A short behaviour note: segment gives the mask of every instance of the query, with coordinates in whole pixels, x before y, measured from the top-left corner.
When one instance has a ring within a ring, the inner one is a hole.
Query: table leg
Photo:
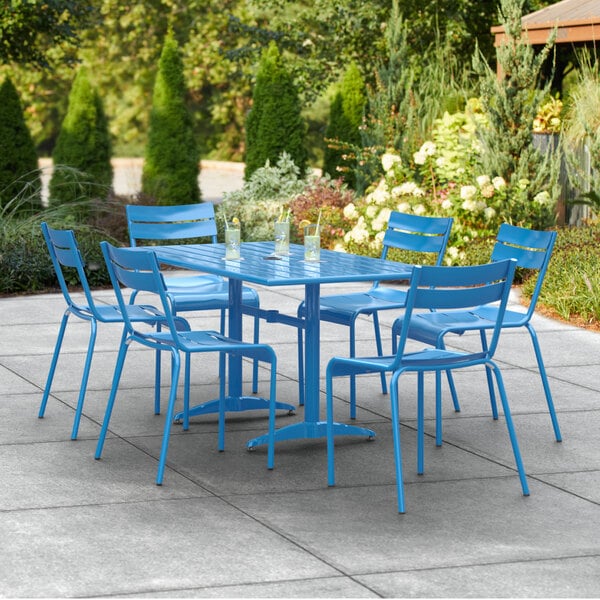
[[[269,408],[269,400],[258,396],[243,396],[242,391],[242,357],[229,355],[228,388],[229,393],[225,400],[225,412],[238,412],[250,410]],[[231,278],[229,282],[228,336],[235,339],[242,340],[242,280]],[[189,417],[205,414],[219,413],[219,399],[217,398],[190,408]],[[275,408],[295,412],[296,407],[290,404],[277,402]],[[183,413],[181,412],[175,415],[175,421],[180,422],[183,418]]]
[[[326,421],[320,421],[320,285],[317,283],[305,285],[305,305],[306,309],[305,336],[305,422],[289,425],[275,431],[275,441],[280,441],[292,439],[310,439],[326,437]],[[334,423],[333,427],[334,435],[360,435],[371,439],[375,437],[375,431],[353,425]],[[246,442],[249,449],[267,443],[267,435],[263,435]]]

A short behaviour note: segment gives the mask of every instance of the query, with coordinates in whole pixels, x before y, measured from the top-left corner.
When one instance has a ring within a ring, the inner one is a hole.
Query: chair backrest
[[[143,291],[155,294],[160,298],[163,311],[170,329],[174,331],[178,330],[171,308],[166,291],[166,285],[155,254],[152,250],[136,250],[129,248],[118,248],[103,240],[101,246],[107,268],[127,329],[132,332],[136,330],[128,315],[127,304],[122,291],[122,287],[129,288],[135,292]]]
[[[390,215],[383,241],[382,258],[386,258],[388,253],[391,248],[427,253],[437,253],[436,265],[440,265],[443,259],[453,222],[453,218],[422,216],[393,211]]]
[[[53,266],[63,295],[68,306],[78,312],[91,313],[96,319],[101,319],[97,312],[85,271],[85,263],[79,248],[74,232],[70,230],[60,230],[49,227],[46,222],[42,222],[41,227]],[[71,280],[71,276],[73,272],[77,274],[78,282],[84,293],[87,302],[86,306],[77,303],[71,295],[67,279]],[[74,269],[69,273],[65,273],[66,268]]]
[[[462,312],[483,304],[498,303],[498,313],[487,351],[478,352],[472,356],[491,358],[494,354],[502,327],[502,323],[508,300],[516,266],[516,260],[508,259],[481,265],[456,267],[436,266],[415,266],[407,296],[404,323],[409,324],[411,319],[419,319],[419,314],[413,314],[413,309],[442,310],[447,311],[458,310]],[[408,337],[410,325],[401,329],[397,360],[401,360]]]
[[[500,227],[491,256],[491,261],[497,261],[511,258],[516,260],[518,267],[538,270],[537,280],[527,313],[529,319],[533,314],[553,250],[557,234],[556,231],[541,231],[524,228],[504,223]]]
[[[211,243],[217,243],[217,228],[213,204],[208,202],[187,205],[171,206],[154,206],[126,205],[126,213],[131,246],[135,247],[140,240],[151,241],[162,241],[198,238],[210,238]]]

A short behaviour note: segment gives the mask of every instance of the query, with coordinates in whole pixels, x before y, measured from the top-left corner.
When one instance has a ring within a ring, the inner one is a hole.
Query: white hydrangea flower
[[[503,177],[499,176],[492,178],[492,183],[495,189],[498,190],[502,189],[502,188],[506,187],[506,183]]]
[[[457,257],[459,252],[457,248],[453,246],[451,246],[447,248],[447,253],[451,258],[455,258]]]
[[[391,209],[384,207],[379,213],[375,219],[371,223],[371,227],[373,231],[379,232],[385,229],[387,223],[389,219],[391,213]]]
[[[460,196],[462,200],[470,200],[475,197],[477,193],[477,189],[475,186],[471,185],[466,185],[461,187]]]
[[[372,204],[367,207],[366,212],[366,216],[371,219],[373,219],[378,212],[378,208],[376,205]]]
[[[464,200],[461,206],[463,210],[471,212],[475,212],[477,208],[477,203],[475,200],[471,199],[466,199],[468,200]]]
[[[414,214],[419,215],[421,215],[425,213],[426,211],[426,209],[424,205],[422,204],[417,204],[413,209]]]
[[[482,188],[490,183],[490,177],[487,175],[481,175],[476,178],[477,184],[478,184],[480,188]]]
[[[437,166],[438,168],[442,168],[447,165],[446,164],[447,161],[446,161],[445,157],[441,156],[435,160],[436,167]]]
[[[346,249],[341,241],[337,241],[334,246],[333,249],[334,251],[339,252],[346,253]]]
[[[426,156],[433,156],[436,152],[436,147],[433,141],[427,141],[422,144],[422,145],[419,151],[419,152],[423,152]]]
[[[482,212],[487,208],[487,204],[483,201],[482,202],[481,200],[476,203],[476,210],[480,212]]]
[[[404,203],[399,203],[397,206],[397,210],[400,212],[406,213],[410,213],[411,211],[411,207],[409,203],[407,202],[402,202]]]
[[[418,151],[413,154],[413,159],[416,165],[424,165],[427,159],[427,155],[424,152]]]
[[[390,194],[387,187],[385,180],[382,180],[378,185],[376,189],[367,197],[368,203],[378,205],[383,204],[390,199]]]
[[[536,202],[541,205],[549,205],[551,202],[551,197],[549,193],[549,192],[544,190],[544,191],[538,193],[534,198],[534,202]]]
[[[488,182],[481,187],[481,193],[483,197],[487,198],[491,198],[494,196],[495,190],[494,185]]]
[[[495,217],[496,213],[495,209],[491,207],[487,207],[484,211],[484,218],[489,221],[490,220],[494,217]]]
[[[397,155],[390,153],[384,153],[381,158],[381,162],[384,170],[386,173],[392,169],[394,165],[401,162],[401,158]]]
[[[445,210],[451,210],[453,206],[453,205],[451,201],[452,200],[446,199],[442,202],[441,207]]]
[[[354,203],[350,203],[344,207],[343,212],[345,218],[354,220],[358,218],[359,214]]]

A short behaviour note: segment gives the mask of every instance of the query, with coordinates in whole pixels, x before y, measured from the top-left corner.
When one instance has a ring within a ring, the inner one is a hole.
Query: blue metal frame
[[[44,417],[68,321],[71,315],[90,323],[90,334],[72,430],[71,439],[77,438],[91,366],[97,333],[97,322],[124,324],[123,314],[118,305],[97,305],[92,295],[85,271],[85,263],[72,230],[62,230],[51,228],[43,221],[41,227],[58,282],[67,306],[62,318],[38,415],[40,419]],[[165,322],[163,316],[150,305],[128,305],[126,311],[132,321],[148,323],[156,327]],[[72,296],[62,268],[75,268],[85,299],[85,303],[79,303]],[[160,413],[160,371],[155,372],[155,413]]]
[[[377,354],[381,356],[383,351],[378,313],[385,310],[402,310],[407,296],[405,291],[394,287],[381,287],[376,279],[368,292],[321,296],[320,302],[320,320],[349,327],[349,356],[356,356],[355,331],[356,321],[360,315],[372,316]],[[387,260],[390,250],[398,249],[436,256],[436,264],[440,265],[444,256],[453,222],[452,218],[422,216],[393,211],[390,215],[384,237],[381,259]],[[355,378],[350,376],[350,418],[356,419],[356,387]],[[299,361],[299,379],[303,375],[302,354],[302,329],[298,328]],[[381,380],[382,393],[387,394],[386,376],[382,375]],[[304,317],[305,306],[302,302],[298,308],[298,317]]]
[[[203,353],[219,353],[219,391],[218,408],[219,420],[218,449],[223,452],[225,445],[225,415],[226,411],[225,394],[226,368],[225,355],[240,359],[244,357],[268,363],[270,367],[270,391],[268,403],[269,417],[267,468],[272,469],[274,465],[274,446],[276,391],[276,373],[277,361],[275,353],[269,345],[248,343],[225,336],[217,331],[203,330],[191,330],[187,322],[175,317],[172,309],[173,295],[168,291],[155,254],[152,250],[141,250],[130,248],[116,248],[105,241],[101,245],[119,305],[124,314],[126,336],[121,342],[110,393],[95,456],[98,460],[101,456],[127,352],[131,343],[135,342],[160,352],[170,352],[172,368],[171,383],[156,481],[156,485],[162,485],[166,463],[170,433],[173,420],[181,362],[180,354],[185,354],[185,372],[183,424],[184,431],[189,427],[190,359],[192,354]],[[120,286],[154,294],[158,297],[168,327],[163,330],[147,332],[136,329],[135,323],[128,318],[126,304]],[[229,375],[230,383],[236,378]]]
[[[441,373],[460,368],[482,365],[495,376],[504,412],[506,423],[521,484],[523,495],[528,496],[529,490],[508,402],[500,370],[492,360],[502,327],[502,320],[508,299],[516,263],[513,259],[503,261],[470,267],[415,267],[407,297],[404,319],[409,326],[402,328],[396,353],[390,356],[362,357],[334,357],[328,363],[326,376],[328,472],[328,483],[335,486],[333,391],[333,378],[370,373],[391,373],[390,387],[391,419],[393,434],[397,489],[398,512],[405,513],[405,501],[403,484],[398,386],[401,375],[406,372],[416,372],[418,385],[417,418],[417,432],[418,448],[417,471],[421,475],[424,471],[424,372],[435,372],[436,392],[436,445],[442,445],[441,408]],[[406,342],[410,338],[409,329],[414,320],[418,319],[421,313],[412,314],[414,309],[444,310],[450,311],[498,301],[498,311],[488,347],[479,352],[470,353],[429,347],[415,352],[405,353]]]
[[[304,249],[301,245],[290,244],[290,256],[273,260],[274,242],[248,242],[241,245],[242,261],[224,261],[224,244],[166,246],[156,247],[155,251],[161,262],[182,268],[196,269],[230,278],[230,292],[229,330],[232,336],[241,330],[241,300],[239,291],[242,281],[268,286],[305,285],[306,318],[295,322],[295,317],[281,315],[275,310],[260,310],[260,316],[268,321],[282,322],[284,318],[305,329],[306,338],[305,351],[306,369],[304,422],[287,426],[277,430],[275,436],[277,440],[325,437],[327,424],[319,419],[320,334],[320,290],[322,284],[364,281],[410,279],[413,266],[397,262],[322,250],[320,262],[304,262]],[[239,397],[239,364],[233,356],[230,360],[229,394],[233,398]],[[336,434],[372,437],[376,434],[371,430],[343,424],[334,424]],[[249,448],[266,443],[266,436],[260,436],[248,442]],[[246,404],[246,399],[241,397],[241,404]],[[194,414],[195,409],[191,408],[189,414]]]
[[[506,310],[502,323],[502,328],[512,328],[525,327],[531,338],[550,416],[556,441],[560,442],[562,437],[537,335],[531,321],[551,257],[556,238],[556,231],[538,231],[502,223],[490,258],[492,262],[507,259],[515,259],[518,267],[538,271],[536,283],[527,311],[521,312]],[[423,315],[410,326],[409,337],[443,349],[446,333],[455,333],[461,335],[466,331],[479,331],[483,350],[487,345],[486,331],[493,329],[498,311],[497,307],[490,305],[482,305],[468,312],[449,314],[438,312]],[[490,373],[486,371],[492,414],[494,419],[498,418],[497,406],[493,383]],[[393,323],[392,332],[393,345],[402,328],[404,319],[401,317]],[[450,373],[448,379],[453,398],[457,403],[455,386]]]
[[[173,241],[183,242],[192,240],[199,241],[203,238],[212,243],[217,243],[217,228],[213,203],[203,202],[186,205],[164,206],[126,205],[126,213],[131,247],[137,247],[141,241],[146,243]],[[229,300],[228,281],[214,274],[196,274],[188,277],[170,277],[165,280],[174,300],[173,310],[177,313],[191,311],[214,310],[220,311],[220,332],[225,335],[226,312]],[[259,308],[260,304],[258,293],[252,288],[244,287],[242,291],[243,307]],[[258,389],[258,362],[254,360],[252,392],[256,393]],[[253,311],[254,327],[253,341],[258,344],[260,321]],[[211,407],[206,407],[207,413],[212,411]]]

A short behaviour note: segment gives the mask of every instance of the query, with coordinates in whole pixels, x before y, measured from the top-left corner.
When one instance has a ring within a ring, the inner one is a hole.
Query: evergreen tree
[[[554,220],[554,205],[558,197],[559,153],[538,150],[534,147],[532,139],[532,125],[539,107],[547,97],[550,89],[551,77],[545,84],[542,80],[543,67],[554,45],[554,36],[550,38],[541,51],[535,52],[522,33],[521,22],[524,0],[501,0],[500,16],[507,36],[497,50],[497,60],[500,77],[478,51],[474,56],[473,66],[480,79],[480,96],[488,124],[479,128],[478,134],[482,144],[481,160],[484,173],[492,177],[501,176],[510,188],[511,207],[509,213],[516,224],[525,219],[541,228],[551,225]]]
[[[200,157],[193,129],[192,117],[186,105],[186,89],[181,58],[178,45],[171,31],[165,39],[160,59],[157,77],[154,85],[152,111],[150,117],[148,139],[142,178],[142,193],[153,198],[161,205],[173,205],[193,203],[201,200],[198,179],[200,168]]]
[[[362,124],[366,101],[366,93],[364,81],[356,64],[352,63],[346,72],[342,80],[340,89],[336,94],[331,105],[329,123],[325,133],[326,147],[324,157],[324,172],[335,178],[343,177],[344,181],[353,189],[356,184],[355,168],[356,160],[356,151],[361,142],[360,128]]]
[[[405,163],[409,165],[413,152],[417,149],[411,136],[419,130],[414,97],[415,71],[411,63],[411,50],[408,38],[408,26],[403,20],[398,0],[393,0],[392,9],[386,30],[386,39],[388,54],[385,61],[377,68],[375,85],[368,90],[368,103],[366,123],[362,131],[362,144],[363,150],[357,168],[357,188],[373,181],[382,173],[379,157],[386,149],[393,149],[400,154]]]
[[[280,155],[285,151],[290,155],[294,163],[299,167],[301,176],[306,172],[307,152],[304,145],[306,127],[301,115],[301,105],[293,79],[283,62],[276,44],[272,41],[262,55],[253,92],[253,104],[246,120],[246,156],[245,179],[249,180],[254,171],[264,166],[267,160],[272,164],[276,164]]]
[[[111,163],[111,143],[107,120],[99,94],[90,82],[87,70],[80,67],[75,77],[70,94],[67,113],[62,123],[61,128],[53,154],[54,169],[49,188],[51,205],[55,205],[93,198],[107,198],[111,188],[113,175]]]
[[[7,76],[0,87],[0,208],[5,207],[12,199],[19,198],[13,205],[14,209],[22,210],[28,207],[39,206],[41,199],[41,183],[36,152],[29,130],[25,122],[19,96],[11,80]]]

